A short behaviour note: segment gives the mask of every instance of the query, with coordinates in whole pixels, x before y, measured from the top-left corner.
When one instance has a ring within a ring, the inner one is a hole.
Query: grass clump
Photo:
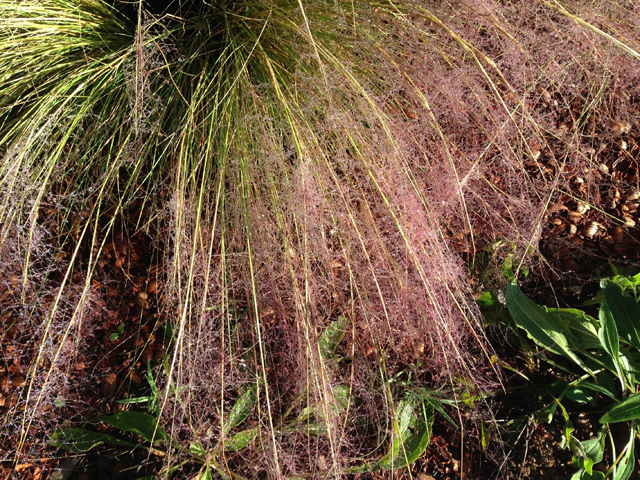
[[[3,427],[18,443],[19,455],[31,455],[52,430],[39,410],[65,393],[64,377],[86,346],[76,338],[100,329],[99,305],[105,294],[95,275],[128,269],[126,262],[100,263],[109,247],[140,235],[155,236],[163,251],[162,304],[172,347],[155,379],[160,389],[158,421],[172,446],[166,453],[166,471],[181,463],[188,450],[220,476],[340,476],[351,471],[404,466],[425,448],[432,405],[415,393],[417,387],[446,385],[455,402],[466,388],[481,389],[497,382],[464,265],[476,252],[504,237],[515,246],[515,256],[535,248],[545,209],[562,188],[564,167],[585,162],[574,153],[590,139],[584,132],[584,121],[616,85],[632,91],[637,70],[621,67],[637,61],[637,30],[624,20],[625,4],[599,8],[577,2],[575,10],[544,2],[425,5],[421,2],[199,1],[158,5],[90,0],[0,1],[0,156],[0,235],[2,268],[20,278],[6,299],[11,319],[32,336],[22,354],[27,381]],[[584,108],[580,118],[566,118],[564,135],[550,121],[544,93],[553,86],[558,93],[555,106],[576,101]],[[560,144],[566,156],[537,161],[549,145]],[[558,47],[539,43],[540,30],[557,38]],[[614,115],[629,115],[624,104]]]

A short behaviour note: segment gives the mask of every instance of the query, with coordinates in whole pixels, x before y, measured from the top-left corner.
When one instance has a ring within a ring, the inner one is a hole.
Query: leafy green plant
[[[537,414],[539,419],[549,421],[559,408],[564,420],[563,445],[571,450],[574,464],[579,470],[572,479],[604,479],[627,480],[633,472],[636,464],[634,446],[636,438],[640,433],[640,376],[640,305],[637,298],[640,274],[632,277],[617,276],[601,281],[600,286],[598,318],[593,317],[578,309],[545,308],[530,301],[514,283],[509,285],[505,293],[506,304],[515,324],[542,350],[539,355],[551,366],[559,379],[541,387],[547,403]],[[575,408],[605,410],[598,420],[600,425],[594,438],[577,440],[568,405]],[[629,430],[628,439],[621,451],[617,451],[610,424],[625,422]],[[610,456],[607,471],[595,470],[594,466],[603,461],[608,438]]]
[[[415,397],[409,396],[396,406],[396,417],[393,424],[393,435],[389,450],[380,460],[358,467],[347,469],[347,473],[371,472],[381,470],[392,470],[408,466],[420,457],[427,447],[430,441],[435,409],[426,401],[415,403]]]
[[[103,415],[97,416],[90,420],[90,423],[102,423],[123,432],[129,432],[140,437],[140,441],[134,442],[104,433],[94,431],[83,428],[70,428],[57,430],[50,439],[53,446],[61,448],[78,453],[84,453],[104,443],[125,447],[150,449],[167,439],[165,433],[158,425],[155,418],[151,415],[142,412],[128,411],[122,411],[112,415]]]
[[[199,479],[239,477],[225,469],[223,455],[241,451],[254,442],[263,442],[268,440],[261,427],[249,424],[248,420],[257,405],[261,385],[257,383],[250,386],[240,394],[231,408],[224,416],[223,439],[212,447],[205,448],[199,440],[192,441],[187,450],[173,442],[158,424],[158,391],[149,362],[147,368],[147,378],[152,395],[119,400],[120,404],[147,404],[147,409],[153,414],[131,411],[122,411],[112,415],[100,415],[90,420],[90,424],[102,424],[116,430],[116,435],[83,428],[67,428],[56,431],[51,438],[51,445],[76,453],[85,453],[103,444],[130,449],[142,448],[160,455],[169,447],[180,452],[182,461],[162,473],[168,475],[177,468],[189,463],[200,465]],[[346,469],[344,473],[358,473],[397,469],[409,466],[423,454],[430,441],[435,411],[440,413],[457,428],[445,410],[444,405],[454,405],[453,401],[445,398],[443,393],[413,387],[394,408],[395,415],[390,430],[390,442],[387,453],[374,461]],[[330,416],[343,416],[354,401],[348,385],[337,385],[332,389],[335,400],[329,413],[323,410],[323,406],[306,407],[296,416],[285,415],[279,426],[283,431],[300,432],[315,435],[326,435],[329,428]],[[319,352],[324,361],[335,365],[343,360],[336,351],[347,329],[347,322],[344,317],[340,317],[325,329],[318,340]],[[122,438],[124,433],[135,434],[137,441]],[[408,388],[412,382],[406,382]]]
[[[156,384],[151,367],[151,362],[148,360],[147,365],[146,379],[150,389],[150,395],[138,397],[129,398],[118,400],[118,403],[123,404],[137,404],[146,403],[146,408],[152,415],[157,416],[159,415],[159,390]]]
[[[109,336],[109,340],[113,342],[117,340],[123,333],[125,328],[123,324],[119,324],[119,325],[116,331],[112,332]]]

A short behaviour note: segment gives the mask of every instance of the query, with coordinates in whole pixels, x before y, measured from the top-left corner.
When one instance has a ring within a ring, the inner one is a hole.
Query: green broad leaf
[[[598,321],[581,310],[577,309],[569,308],[562,309],[558,308],[546,308],[547,312],[554,317],[561,326],[571,346],[576,349],[583,350],[601,349],[602,346],[598,337]]]
[[[249,445],[259,434],[259,428],[254,428],[245,430],[238,433],[229,438],[225,443],[225,450],[231,452],[235,452],[243,449]]]
[[[557,409],[558,403],[554,401],[549,405],[538,413],[536,417],[539,421],[548,424],[550,424]]]
[[[51,444],[56,447],[76,453],[84,453],[104,443],[122,446],[129,448],[134,448],[140,445],[122,440],[107,434],[91,431],[81,428],[58,429],[51,437]]]
[[[621,286],[624,290],[628,289],[632,290],[635,294],[640,286],[640,273],[633,275],[625,275],[620,273],[622,272],[616,272],[620,274],[617,274],[609,280]]]
[[[504,304],[504,296],[502,293],[492,292],[485,292],[476,300],[481,310],[483,318],[487,325],[493,325],[508,322],[507,310]]]
[[[225,433],[229,432],[230,430],[244,422],[255,406],[257,401],[257,391],[258,387],[257,384],[253,384],[238,398],[227,418],[225,429]]]
[[[606,386],[596,384],[589,382],[580,382],[580,387],[596,392],[601,393],[606,396],[613,400],[617,400],[615,393],[615,389],[609,388]]]
[[[507,288],[505,295],[508,309],[517,326],[523,329],[532,340],[542,347],[552,352],[563,356],[573,361],[583,368],[586,371],[590,371],[579,358],[573,353],[572,349],[557,320],[542,307],[536,304],[525,296],[517,285],[511,283]]]
[[[629,351],[627,350],[621,345],[619,349],[619,362],[621,374],[629,386],[636,383],[635,376],[639,371],[639,366],[633,359]],[[624,385],[623,388],[624,391]]]
[[[348,321],[346,317],[340,316],[337,320],[329,324],[318,340],[318,345],[321,356],[326,360],[332,358],[337,347],[345,334]]]
[[[417,415],[415,427],[404,429],[403,435],[400,434],[401,442],[392,441],[392,449],[382,459],[359,467],[350,468],[345,471],[347,473],[355,473],[372,472],[382,470],[392,470],[405,467],[416,461],[425,451],[430,441],[434,416],[434,411],[432,407],[424,403],[421,408],[422,412]],[[399,404],[396,421],[396,425],[399,432],[401,429],[401,425],[409,425],[412,419],[407,420],[405,416],[407,408]]]
[[[404,436],[411,422],[415,408],[415,405],[412,399],[407,399],[399,402],[398,406],[396,410],[396,432],[395,438]]]
[[[207,452],[199,441],[194,441],[196,442],[191,442],[189,446],[189,450],[191,454],[197,457],[203,457],[205,456]]]
[[[415,406],[414,399],[408,398],[399,402],[395,412],[396,416],[394,422],[394,428],[392,434],[392,439],[390,451],[384,458],[397,458],[400,454],[400,452],[409,431],[409,427],[414,415]]]
[[[557,398],[562,399],[564,396],[567,390],[572,388],[572,386],[569,382],[560,380],[562,381],[555,381],[548,384],[544,386],[545,393],[551,395],[552,398]]]
[[[626,376],[626,369],[622,368],[620,356],[620,347],[617,327],[607,301],[606,298],[602,302],[599,310],[600,328],[598,332],[598,336],[605,350],[609,355],[613,361],[617,373],[624,389],[624,380]]]
[[[639,383],[638,379],[640,376],[640,364],[636,361],[640,355],[637,354],[640,353],[633,348],[632,347],[631,352],[625,348],[621,345],[619,350],[620,360],[621,365],[624,371],[627,376],[627,382],[631,385]],[[635,353],[635,357],[633,356]]]
[[[586,456],[583,446],[577,438],[572,434],[575,429],[572,422],[570,421],[568,412],[562,403],[558,400],[555,400],[559,408],[565,421],[563,427],[563,431],[560,443],[561,448],[568,448],[574,457],[581,458],[585,458]]]
[[[147,362],[147,370],[146,377],[152,392],[153,396],[157,398],[158,396],[159,391],[156,384],[151,367],[151,362],[149,359]]]
[[[331,402],[331,409],[333,413],[338,415],[347,409],[351,400],[350,390],[348,385],[336,385],[333,389],[333,402]],[[325,413],[324,410],[323,405],[314,404],[309,406],[304,407],[298,416],[297,422],[301,422],[310,418],[323,417]]]
[[[503,264],[501,265],[500,269],[503,274],[508,280],[513,281],[515,280],[515,275],[513,271],[513,254],[509,254],[506,258]]]
[[[350,394],[350,389],[348,385],[337,385],[332,389],[334,402],[332,403],[332,407],[333,413],[338,415],[345,411],[348,407],[350,403],[351,399]]]
[[[332,388],[332,397],[329,401],[330,412],[326,411],[325,403],[316,404],[309,407],[305,407],[297,418],[297,422],[303,427],[305,432],[315,435],[324,435],[327,431],[327,413],[331,415],[340,415],[344,413],[348,407],[351,401],[350,388],[346,385],[338,385]],[[304,422],[310,419],[314,422],[312,423]],[[300,427],[294,427],[294,429],[300,430]]]
[[[149,442],[160,441],[165,438],[165,433],[158,425],[154,417],[148,414],[142,412],[122,411],[110,416],[100,415],[91,420],[94,422],[102,422],[121,430],[137,433],[144,439]]]
[[[462,394],[461,398],[464,404],[471,408],[475,408],[475,402],[482,400],[482,396],[477,394],[472,394],[465,390]]]
[[[606,424],[607,423],[615,423],[625,421],[640,419],[640,393],[638,393],[630,396],[615,406],[599,419],[600,423]]]
[[[609,392],[607,395],[615,401],[619,401],[616,391],[616,387],[614,375],[608,371],[601,371],[597,376],[597,384],[605,390]]]
[[[406,467],[417,460],[426,449],[430,441],[431,433],[434,417],[433,410],[430,406],[425,408],[423,404],[422,415],[418,415],[418,423],[414,432],[409,435],[403,435],[402,444],[395,448],[379,461],[377,462],[378,468],[376,469],[388,470]],[[408,433],[406,429],[404,433]]]
[[[508,434],[507,439],[507,443],[510,445],[514,445],[521,439],[523,434],[530,428],[530,424],[531,420],[529,416],[523,415],[512,420],[507,421],[504,425]]]
[[[591,476],[593,473],[593,465],[594,465],[602,461],[604,452],[604,435],[597,438],[588,440],[586,440],[581,442],[585,453],[584,464],[584,468]]]
[[[632,298],[624,294],[621,287],[611,280],[603,279],[601,284],[604,300],[610,310],[617,327],[617,329],[621,336],[638,349],[640,349],[640,305]]]
[[[634,446],[636,431],[636,427],[631,429],[630,439],[628,443],[625,447],[625,451],[624,455],[620,461],[612,478],[612,480],[628,480],[634,472],[636,463],[634,453]]]
[[[574,474],[571,478],[571,480],[605,480],[605,473],[598,471],[594,471],[590,474],[584,470],[580,470]]]
[[[569,448],[572,455],[577,459],[583,460],[586,459],[586,453],[583,445],[571,432],[575,430],[572,425],[569,429],[565,429],[564,446]]]
[[[123,333],[125,328],[123,324],[120,324],[118,327],[117,331],[112,333],[109,337],[110,342],[111,341],[114,341],[118,339]]]
[[[484,291],[476,300],[476,302],[482,307],[489,308],[487,307],[491,307],[494,305],[495,301],[493,297],[492,292],[488,291]]]
[[[297,418],[298,422],[306,420],[310,418],[311,416],[316,414],[318,408],[316,404],[312,406],[307,406],[303,408]]]
[[[618,333],[615,320],[606,300],[606,298],[602,303],[599,311],[600,327],[598,332],[598,336],[607,353],[614,359],[614,361],[618,359],[619,351],[619,342]]]
[[[209,467],[205,466],[203,470],[199,476],[198,475],[198,480],[213,480],[213,476]]]
[[[326,419],[327,412],[324,403],[320,402],[315,404],[305,407],[298,416],[294,425],[290,427],[291,431],[303,431],[312,435],[323,435],[327,434]],[[332,388],[332,398],[329,402],[329,406],[331,415],[341,415],[348,407],[352,400],[350,389],[348,385],[338,385]]]
[[[574,386],[566,389],[564,393],[566,398],[574,402],[581,404],[595,404],[595,398],[593,394],[586,387],[580,386]]]
[[[482,420],[481,423],[481,446],[483,450],[487,450],[487,449],[489,445],[491,435],[484,420]]]

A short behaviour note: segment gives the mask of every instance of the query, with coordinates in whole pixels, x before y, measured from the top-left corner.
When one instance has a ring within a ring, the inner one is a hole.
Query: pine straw
[[[43,358],[72,359],[75,352],[62,352],[68,342],[90,303],[91,277],[113,222],[99,233],[92,227],[108,208],[113,219],[136,197],[156,206],[156,219],[167,233],[165,303],[174,335],[172,353],[157,376],[162,389],[161,422],[179,449],[167,449],[167,468],[184,460],[184,450],[197,441],[209,452],[238,430],[256,427],[260,434],[241,451],[207,458],[223,476],[341,476],[350,468],[380,457],[391,441],[398,403],[418,387],[441,387],[456,403],[465,392],[495,388],[497,381],[465,263],[499,240],[506,241],[517,260],[535,252],[544,211],[563,185],[562,166],[585,159],[576,154],[588,141],[585,125],[608,91],[638,95],[638,12],[624,3],[575,2],[570,12],[554,2],[386,2],[237,1],[175,12],[175,16],[126,18],[98,0],[51,1],[0,2],[1,140],[3,160],[0,166],[2,265],[16,265],[26,292],[43,257],[38,235],[43,202],[65,201],[69,211],[85,211],[76,244],[90,244],[79,288],[68,283],[79,257],[72,255],[48,308],[19,404],[8,414],[4,429],[18,428],[24,455],[32,425],[48,433],[35,412],[58,393],[47,387],[66,365],[43,368]],[[584,111],[564,133],[537,107],[550,85],[563,92],[556,102],[583,101]],[[235,402],[250,386],[257,386],[257,406],[241,426],[231,432],[224,426]],[[537,153],[550,140],[562,146],[565,156],[553,159],[553,175],[535,176]],[[323,355],[319,341],[326,329],[343,317],[346,332],[333,357]],[[639,124],[622,99],[611,115]],[[304,412],[313,411],[323,430],[317,436]],[[38,301],[23,294],[17,314]],[[55,256],[60,244],[47,239],[45,254]]]

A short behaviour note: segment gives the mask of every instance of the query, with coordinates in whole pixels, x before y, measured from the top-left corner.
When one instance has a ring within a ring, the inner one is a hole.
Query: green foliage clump
[[[556,379],[550,383],[538,385],[545,404],[537,413],[537,419],[550,422],[558,408],[564,420],[562,444],[571,450],[574,465],[579,469],[572,479],[603,479],[628,480],[636,468],[635,441],[639,434],[640,404],[639,383],[640,363],[640,274],[633,277],[618,276],[601,280],[601,291],[596,298],[599,304],[598,319],[581,310],[570,308],[545,308],[529,300],[514,283],[505,292],[506,305],[515,324],[538,346],[544,349],[540,353],[542,360],[548,364]],[[598,412],[599,425],[594,437],[580,440],[576,437],[574,423],[576,410],[588,412]],[[612,434],[611,424],[626,422],[627,440],[621,451]],[[607,468],[595,470],[595,466],[603,462],[607,450]]]

